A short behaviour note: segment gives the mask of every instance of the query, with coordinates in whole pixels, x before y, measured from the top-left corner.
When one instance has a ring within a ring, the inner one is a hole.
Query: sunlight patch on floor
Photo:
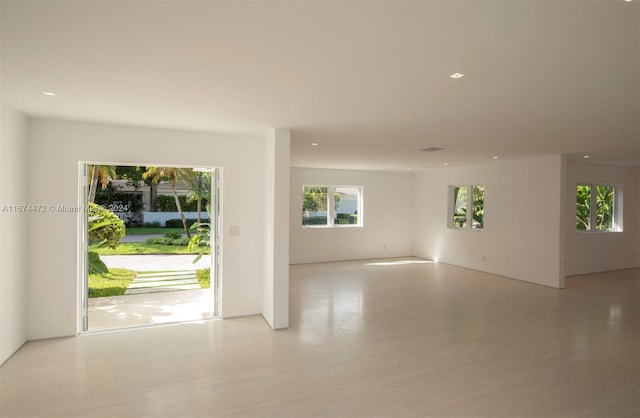
[[[397,260],[395,261],[389,261],[373,262],[363,264],[369,266],[392,266],[398,265],[421,264],[433,264],[437,262],[430,260]]]

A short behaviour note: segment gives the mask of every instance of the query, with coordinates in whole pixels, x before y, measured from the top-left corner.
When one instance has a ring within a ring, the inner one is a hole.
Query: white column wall
[[[277,329],[287,328],[289,323],[289,171],[290,149],[290,131],[286,129],[276,129],[266,137],[265,150],[264,199],[265,203],[264,218],[265,258],[264,262],[265,270],[265,276],[263,292],[263,315],[272,328]]]
[[[263,214],[264,137],[257,137],[224,135],[50,120],[32,120],[30,128],[29,166],[32,174],[28,185],[30,202],[36,204],[60,204],[76,206],[78,197],[78,161],[90,161],[135,164],[157,164],[222,167],[223,179],[221,204],[223,217],[222,231],[223,247],[221,291],[222,295],[221,316],[228,317],[263,313],[262,281],[264,277],[262,262],[253,260],[263,260]],[[73,335],[77,333],[78,303],[78,278],[76,264],[78,253],[76,213],[45,213],[31,216],[28,235],[30,256],[39,262],[29,263],[28,276],[28,339],[34,339]],[[231,226],[237,232],[231,235]]]
[[[564,251],[563,234],[564,176],[565,166],[564,157],[555,155],[524,160],[463,167],[450,167],[435,168],[416,175],[415,193],[414,252],[416,256],[557,288],[564,287]],[[447,228],[448,206],[448,185],[485,185],[484,230],[456,230]]]
[[[375,172],[363,171],[303,168],[291,168],[290,231],[290,262],[296,264],[361,259],[408,256],[412,255],[413,191],[413,175],[409,173]],[[303,185],[350,185],[363,186],[363,228],[309,228],[301,226],[303,195]]]
[[[567,203],[565,215],[566,219],[566,243],[567,275],[576,275],[630,268],[640,267],[640,228],[638,216],[640,212],[640,201],[638,193],[640,178],[640,169],[636,167],[630,167],[592,164],[568,163],[567,170]],[[576,211],[576,184],[608,184],[617,185],[622,195],[623,213],[623,232],[577,232],[575,227]]]
[[[19,213],[8,207],[27,203],[27,177],[28,173],[27,156],[27,145],[28,123],[27,118],[2,102],[1,109],[0,150],[0,365],[9,358],[27,339],[27,277],[26,273],[27,257],[27,213]]]

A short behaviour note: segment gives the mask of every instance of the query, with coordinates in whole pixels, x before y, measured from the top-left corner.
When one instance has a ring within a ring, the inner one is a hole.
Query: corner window
[[[621,190],[620,186],[609,185],[587,184],[578,184],[576,187],[576,230],[585,232],[600,231],[622,231]]]
[[[449,186],[448,227],[452,229],[464,229],[469,227],[479,230],[484,228],[484,186],[480,185],[465,185],[463,186]]]
[[[363,199],[362,198],[362,186],[333,186],[321,185],[319,186],[303,186],[302,226],[309,227],[357,227],[363,225],[362,218]]]

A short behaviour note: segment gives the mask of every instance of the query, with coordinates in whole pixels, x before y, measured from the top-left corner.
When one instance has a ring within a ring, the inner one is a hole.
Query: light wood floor
[[[627,417],[640,416],[639,331],[640,269],[567,278],[567,289],[557,290],[445,265],[410,259],[406,262],[387,260],[291,266],[291,328],[274,333],[260,316],[131,330],[28,343],[1,367],[0,416],[85,417],[241,416],[406,417]]]

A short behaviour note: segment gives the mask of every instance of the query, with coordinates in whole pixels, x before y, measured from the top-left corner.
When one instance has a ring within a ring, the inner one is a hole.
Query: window
[[[448,227],[454,229],[461,229],[468,228],[470,224],[472,229],[483,229],[484,223],[484,186],[480,185],[472,186],[449,186],[449,194]]]
[[[473,191],[472,198],[473,207],[472,218],[472,229],[483,229],[484,215],[484,185],[472,186]]]
[[[303,186],[302,226],[311,227],[355,227],[363,225],[362,218],[362,186],[324,186]]]
[[[611,185],[578,184],[576,187],[576,231],[622,231],[621,195],[619,187]]]
[[[465,228],[467,225],[467,186],[462,186],[460,187],[455,187],[454,190],[453,226],[453,228]]]

